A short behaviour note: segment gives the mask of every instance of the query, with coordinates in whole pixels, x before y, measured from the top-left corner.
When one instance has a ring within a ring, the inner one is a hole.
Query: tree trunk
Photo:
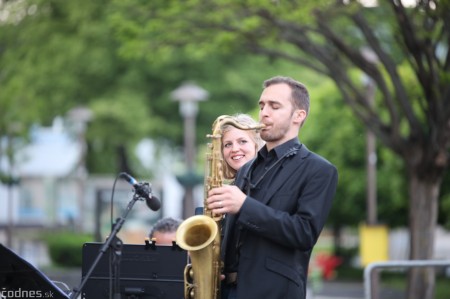
[[[439,188],[440,186],[439,182],[430,181],[425,178],[420,178],[415,174],[411,174],[409,182],[409,191],[410,199],[409,216],[410,244],[410,260],[425,260],[433,258],[434,248],[434,239],[437,219]],[[435,275],[435,269],[431,267],[413,268],[409,270],[407,297],[409,299],[434,299]]]

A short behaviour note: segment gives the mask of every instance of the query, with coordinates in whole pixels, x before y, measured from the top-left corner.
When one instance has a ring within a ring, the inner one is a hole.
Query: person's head
[[[168,218],[163,218],[157,221],[151,230],[149,236],[150,240],[155,240],[155,244],[160,245],[172,245],[172,241],[176,241],[176,231],[178,227],[182,221],[178,219],[170,218],[172,217],[166,217]]]
[[[238,169],[255,157],[256,153],[262,147],[263,142],[258,131],[256,130],[243,130],[236,127],[232,124],[228,123],[221,127],[222,133],[222,153],[224,161],[223,166],[223,171],[225,179],[233,179]],[[239,124],[252,127],[259,124],[250,116],[246,114],[237,114],[232,116],[235,121]]]
[[[259,100],[259,105],[260,109],[259,116],[260,122],[266,126],[261,132],[261,138],[266,141],[269,150],[276,146],[297,136],[301,127],[306,119],[309,112],[310,103],[308,90],[305,85],[289,77],[276,76],[263,82],[263,90]]]

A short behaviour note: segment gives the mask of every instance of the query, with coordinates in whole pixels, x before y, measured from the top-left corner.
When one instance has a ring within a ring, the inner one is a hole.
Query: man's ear
[[[305,110],[301,109],[296,109],[294,112],[294,122],[300,124],[302,124],[306,118],[307,114]]]

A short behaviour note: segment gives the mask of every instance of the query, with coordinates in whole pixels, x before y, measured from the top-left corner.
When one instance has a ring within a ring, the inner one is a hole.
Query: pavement
[[[318,284],[314,285],[314,288],[310,287],[308,290],[307,299],[365,299],[364,285],[363,281],[345,281],[334,280],[330,281],[323,281]],[[53,269],[42,272],[49,277],[49,279],[55,282],[63,291],[73,290],[73,288],[78,286],[81,282],[81,270],[77,269],[65,269],[57,270]],[[401,291],[395,290],[381,289],[379,298],[388,299],[403,299],[404,295]]]
[[[330,281],[326,281],[319,284],[321,285],[314,288],[316,289],[308,288],[308,299],[364,299],[364,288],[362,282],[348,282]]]
[[[321,287],[316,290],[315,291],[311,290],[310,295],[307,299],[365,299],[365,291],[363,282],[357,282],[341,281],[338,280],[334,281],[326,281],[322,283]],[[405,294],[402,290],[394,289],[389,289],[381,287],[378,294],[378,298],[389,299],[401,299],[405,298]]]
[[[319,286],[315,286],[316,290],[309,288],[308,291],[308,295],[307,299],[364,299],[364,294],[363,283],[353,282],[321,282]],[[69,291],[78,286],[81,282],[81,269],[44,269],[42,272],[59,287],[64,291]]]

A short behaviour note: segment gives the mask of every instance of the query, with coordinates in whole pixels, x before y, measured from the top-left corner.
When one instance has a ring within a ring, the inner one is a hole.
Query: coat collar
[[[298,155],[300,161],[309,155],[310,151],[306,147],[306,146],[300,143],[297,138],[295,138],[273,149],[277,151],[278,160],[277,160],[276,164],[281,163],[280,168],[283,168],[285,163],[290,157]],[[237,175],[236,181],[236,185],[242,190],[246,193],[246,187],[250,171],[254,166],[258,158],[257,157],[246,164],[241,168]],[[267,202],[270,197],[275,193],[284,181],[283,177],[275,180],[273,187],[271,188],[271,192],[267,193],[262,202]],[[289,175],[298,168],[301,162],[299,163],[289,163],[286,167],[288,167],[287,174]],[[265,153],[260,153],[264,155],[268,152],[264,147],[261,151],[265,149]]]

